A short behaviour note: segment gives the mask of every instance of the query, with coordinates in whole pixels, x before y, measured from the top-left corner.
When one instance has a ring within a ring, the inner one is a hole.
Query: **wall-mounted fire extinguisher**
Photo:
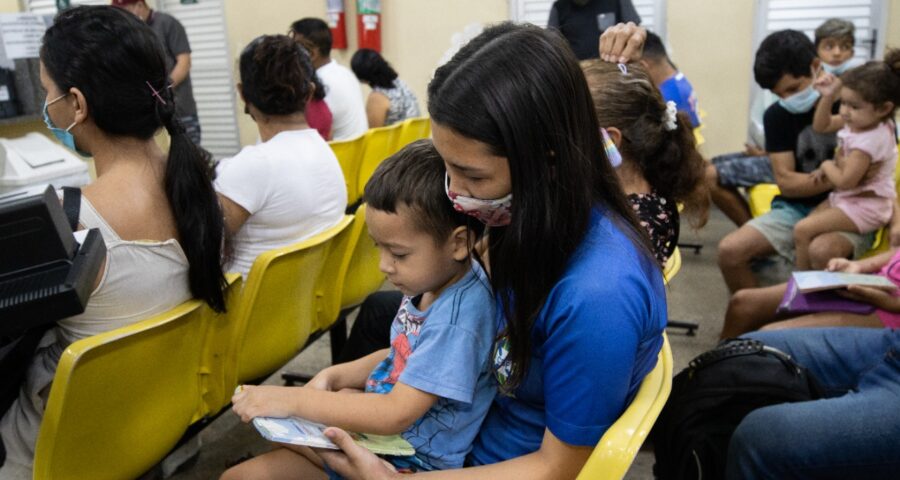
[[[331,32],[332,38],[332,48],[337,49],[346,49],[348,45],[347,39],[344,2],[344,0],[327,0],[327,22]]]
[[[381,12],[381,0],[357,0],[357,17],[358,47],[371,49],[380,52],[381,48],[381,20],[380,16]]]

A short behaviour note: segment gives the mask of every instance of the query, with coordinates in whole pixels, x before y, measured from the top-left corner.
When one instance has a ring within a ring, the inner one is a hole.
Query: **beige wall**
[[[886,36],[886,46],[897,48],[900,48],[900,0],[883,0],[887,3],[888,13],[887,11],[888,21],[888,26]]]
[[[391,0],[382,2],[382,53],[418,96],[420,107],[424,112],[427,84],[438,61],[451,44],[451,36],[472,22],[485,23],[498,22],[509,18],[508,2],[504,0]],[[290,23],[305,16],[324,18],[326,7],[325,0],[266,0],[265,8],[260,8],[259,3],[245,0],[226,0],[226,20],[232,57],[236,58],[241,48],[258,35],[287,32]],[[341,51],[334,50],[332,56],[347,68],[356,46],[355,1],[345,0],[349,49]],[[250,118],[243,113],[243,107],[238,101],[237,112],[242,145],[255,143],[257,136],[256,126]]]
[[[671,3],[667,11],[668,39],[673,60],[692,83],[698,98],[700,106],[707,114],[703,121],[705,126],[702,131],[707,143],[700,149],[709,156],[741,149],[745,140],[748,124],[749,98],[752,61],[752,43],[753,21],[756,3],[748,0],[732,1],[678,0],[678,8],[672,8]]]

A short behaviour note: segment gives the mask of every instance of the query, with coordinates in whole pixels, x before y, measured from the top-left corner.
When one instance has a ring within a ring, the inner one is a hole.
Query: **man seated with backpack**
[[[897,478],[900,467],[900,457],[897,453],[900,432],[900,330],[859,328],[822,328],[818,329],[796,329],[751,333],[746,336],[787,353],[800,365],[804,366],[821,387],[822,399],[776,404],[753,410],[739,423],[731,438],[727,456],[726,479],[854,478]]]

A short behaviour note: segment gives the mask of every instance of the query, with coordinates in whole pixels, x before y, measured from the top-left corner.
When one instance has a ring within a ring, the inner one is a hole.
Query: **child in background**
[[[852,68],[859,66],[861,62],[853,59],[855,43],[855,27],[853,23],[847,20],[835,18],[830,18],[815,29],[815,44],[817,55],[821,60],[823,69],[828,73],[840,75]]]
[[[647,37],[645,41],[643,53],[640,62],[653,82],[659,89],[665,101],[674,101],[678,110],[688,115],[692,128],[700,127],[701,123],[697,98],[691,84],[683,73],[679,71],[668,55],[666,48],[659,36],[651,31],[647,31]]]
[[[680,223],[677,203],[682,202],[695,227],[705,224],[708,214],[709,196],[703,179],[704,161],[696,149],[691,123],[685,113],[677,113],[674,102],[664,102],[660,93],[645,70],[637,64],[619,66],[598,59],[580,62],[592,96],[597,117],[605,139],[607,155],[610,159],[621,158],[621,164],[616,171],[623,188],[641,224],[647,231],[657,260],[663,267],[677,245]]]
[[[496,332],[494,300],[486,273],[470,254],[481,224],[454,210],[443,188],[446,173],[444,163],[429,139],[414,142],[383,162],[377,169],[365,188],[366,220],[370,234],[381,251],[380,268],[405,295],[392,325],[391,346],[355,361],[326,368],[303,387],[246,386],[233,397],[234,410],[246,423],[258,416],[286,417],[295,416],[353,431],[386,435],[401,434],[417,451],[414,457],[385,457],[397,470],[414,471],[461,468],[497,389],[490,368],[490,355]],[[224,473],[223,479],[256,478],[280,472],[280,478],[317,478],[325,467],[319,455],[305,446],[273,451],[236,466]],[[349,389],[365,389],[365,393],[341,391]]]
[[[822,133],[838,132],[839,146],[835,160],[825,160],[814,173],[818,179],[829,182],[835,187],[828,199],[806,218],[797,223],[794,230],[797,254],[796,265],[798,269],[810,269],[809,244],[817,236],[830,232],[847,231],[865,234],[876,230],[890,222],[896,192],[893,178],[898,154],[893,117],[900,100],[900,50],[889,50],[885,56],[885,61],[871,61],[844,74],[840,78],[827,73],[816,80],[815,86],[822,97],[816,108],[813,124],[815,130]],[[840,115],[831,115],[829,105],[836,100],[839,92],[841,102]]]

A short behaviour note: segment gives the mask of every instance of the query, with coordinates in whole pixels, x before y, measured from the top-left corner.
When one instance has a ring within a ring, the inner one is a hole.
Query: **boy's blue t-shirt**
[[[680,72],[660,83],[659,88],[665,101],[674,101],[678,110],[686,113],[689,117],[693,128],[699,127],[701,123],[699,116],[697,100],[692,86],[686,77]]]
[[[524,380],[511,397],[498,394],[475,442],[470,458],[472,464],[491,464],[538,451],[546,428],[562,441],[571,445],[594,446],[609,426],[617,420],[633,397],[645,375],[655,367],[667,318],[665,291],[662,275],[652,255],[642,254],[616,224],[599,211],[593,210],[588,232],[562,276],[550,293],[533,326],[530,363]],[[500,341],[495,349],[494,367],[502,383],[509,371],[509,364],[503,361],[506,352],[504,342]],[[499,323],[505,325],[501,307],[497,308]]]
[[[486,274],[477,261],[471,261],[472,268],[463,278],[446,289],[427,310],[421,311],[416,308],[414,299],[405,297],[391,327],[391,347],[389,355],[371,373],[366,384],[366,392],[388,393],[397,382],[440,397],[428,412],[401,435],[416,449],[417,456],[435,469],[461,468],[496,392],[490,357],[496,333],[494,300]]]

